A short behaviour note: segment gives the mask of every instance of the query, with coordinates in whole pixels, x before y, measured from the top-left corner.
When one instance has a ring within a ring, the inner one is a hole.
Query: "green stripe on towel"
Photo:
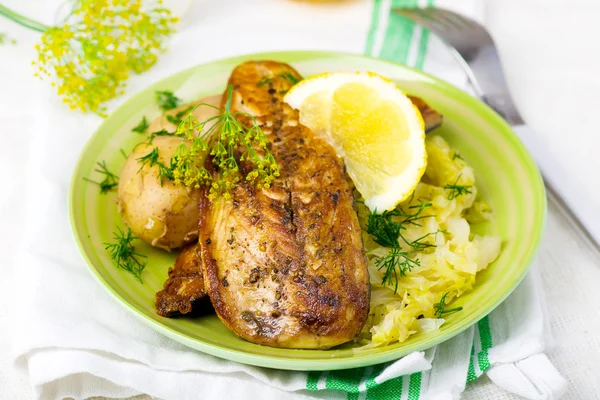
[[[419,69],[423,69],[425,58],[427,51],[427,47],[429,40],[430,31],[423,28],[419,42],[419,48],[417,58],[415,64],[415,68]],[[433,0],[427,0],[427,7],[433,7]]]
[[[404,64],[406,64],[414,31],[416,24],[402,16],[392,12],[389,12],[388,21],[383,41],[383,45],[379,57],[392,61]]]
[[[386,400],[399,399],[401,395],[402,391],[403,383],[403,378],[401,375],[400,377],[389,380],[371,389],[367,393],[366,400]]]
[[[380,22],[381,14],[381,9],[383,2],[382,0],[373,0],[372,4],[372,8],[371,23],[367,38],[365,49],[365,54],[371,56],[377,56],[373,53],[374,51],[374,46]]]
[[[474,360],[475,350],[474,343],[472,346],[468,370],[467,379],[467,383],[476,380],[478,377],[475,371]]]
[[[344,391],[348,393],[358,393],[358,387],[361,381],[365,371],[365,368],[354,368],[356,369],[341,370],[333,371],[328,375],[326,383],[326,388],[331,389],[340,390]]]
[[[418,400],[420,397],[421,392],[422,374],[420,371],[419,373],[415,373],[410,376],[410,382],[408,394],[408,400]]]
[[[475,334],[474,341],[479,340],[481,350],[477,352],[475,350],[475,341],[472,348],[471,355],[467,378],[467,383],[476,379],[484,373],[491,365],[489,358],[488,351],[493,345],[491,332],[488,315],[477,323],[476,336]]]
[[[488,350],[493,346],[491,333],[488,316],[486,316],[478,322],[478,326],[480,335],[481,345],[482,351],[478,355],[478,360],[480,369],[482,372],[489,368],[490,364],[488,356]]]
[[[316,371],[310,371],[308,374],[307,380],[306,387],[309,390],[318,390],[318,383],[321,373],[322,372]]]
[[[358,400],[360,395],[357,391],[356,393],[348,393],[347,396],[347,400]]]
[[[368,390],[378,385],[375,379],[379,374],[383,371],[386,364],[381,364],[374,367],[371,375],[365,382],[365,386],[366,390]]]
[[[406,64],[416,24],[410,20],[392,12],[392,8],[409,7],[418,7],[418,0],[394,0],[388,3],[381,0],[373,0],[372,5],[372,9],[371,24],[368,35],[365,48],[365,54],[386,59],[400,63]],[[424,60],[428,38],[428,33],[424,30],[419,43],[417,62],[422,67]],[[380,51],[377,47],[378,38],[382,41]],[[428,0],[428,5],[433,3],[433,0]]]

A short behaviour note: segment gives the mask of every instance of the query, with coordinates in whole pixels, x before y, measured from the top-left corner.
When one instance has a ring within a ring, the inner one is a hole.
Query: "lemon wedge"
[[[380,212],[391,209],[411,195],[425,170],[427,162],[425,143],[424,123],[421,114],[408,97],[390,80],[371,72],[339,72],[321,74],[305,79],[289,90],[284,99],[290,106],[299,110],[300,122],[332,145],[339,156],[344,159],[348,173],[370,210]]]

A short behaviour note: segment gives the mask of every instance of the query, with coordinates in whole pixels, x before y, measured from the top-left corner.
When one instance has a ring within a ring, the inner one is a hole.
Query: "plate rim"
[[[421,345],[417,345],[410,351],[395,349],[380,354],[358,353],[349,358],[300,359],[267,355],[253,354],[195,340],[179,332],[152,319],[136,308],[114,290],[97,269],[85,250],[85,246],[76,226],[75,216],[76,212],[75,208],[76,178],[87,153],[92,148],[92,139],[109,123],[110,114],[88,139],[81,151],[71,177],[68,198],[69,222],[80,253],[95,279],[108,293],[142,322],[159,333],[187,346],[210,355],[249,365],[271,368],[302,371],[322,371],[354,368],[374,365],[398,359],[414,351],[423,351],[450,339],[470,328],[490,313],[510,295],[525,277],[537,253],[546,224],[547,214],[547,201],[544,184],[538,168],[529,152],[507,122],[492,109],[484,103],[458,88],[430,74],[399,63],[374,57],[344,52],[312,50],[300,51],[274,51],[244,54],[201,63],[168,75],[144,87],[132,94],[120,105],[111,111],[111,115],[150,87],[158,85],[176,75],[192,71],[200,66],[245,60],[249,57],[259,59],[303,55],[316,58],[337,58],[350,57],[390,64],[394,67],[404,69],[426,78],[434,83],[436,87],[446,87],[453,91],[457,91],[471,98],[486,115],[486,119],[491,117],[507,134],[507,138],[524,154],[528,164],[533,167],[537,187],[535,191],[540,193],[539,227],[535,229],[534,244],[528,251],[521,269],[521,274],[510,281],[510,288],[494,303],[485,310],[468,317],[467,322],[429,340]]]

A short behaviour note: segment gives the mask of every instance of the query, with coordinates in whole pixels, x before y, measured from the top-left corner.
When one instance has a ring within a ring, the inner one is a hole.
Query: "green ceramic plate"
[[[407,67],[381,60],[354,55],[325,52],[280,52],[247,55],[205,64],[176,74],[157,83],[135,95],[112,114],[92,137],[82,153],[73,175],[70,196],[70,215],[75,236],[89,267],[100,283],[128,309],[142,321],[163,334],[195,349],[220,357],[248,364],[289,370],[327,370],[366,366],[393,360],[417,350],[423,350],[457,335],[490,312],[509,295],[522,279],[534,256],[543,228],[546,208],[544,187],[538,169],[524,147],[506,123],[491,109],[469,95],[438,79]],[[160,114],[153,97],[156,90],[171,90],[188,100],[223,92],[231,70],[241,62],[252,59],[271,59],[291,63],[304,77],[326,71],[351,70],[375,71],[396,81],[407,92],[421,97],[444,115],[444,124],[436,132],[447,139],[475,169],[480,196],[490,203],[495,213],[495,221],[475,227],[477,232],[498,235],[503,239],[503,249],[499,258],[477,277],[477,283],[473,291],[461,297],[455,304],[463,306],[463,311],[449,315],[440,330],[414,336],[405,342],[367,351],[354,349],[348,345],[328,350],[293,350],[265,347],[247,342],[234,335],[213,315],[197,318],[183,318],[169,319],[158,316],[154,309],[154,295],[161,288],[175,256],[139,243],[139,250],[148,255],[148,265],[143,274],[144,285],[127,273],[116,268],[104,249],[103,243],[110,241],[115,227],[124,225],[115,207],[115,194],[100,195],[98,187],[85,181],[83,177],[96,177],[94,170],[96,162],[104,160],[117,172],[125,161],[118,149],[130,151],[142,137],[130,131],[144,115],[150,118]]]

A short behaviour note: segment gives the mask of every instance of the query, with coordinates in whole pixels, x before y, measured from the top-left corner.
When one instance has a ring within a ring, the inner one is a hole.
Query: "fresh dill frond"
[[[173,109],[177,107],[181,104],[182,100],[178,98],[170,91],[156,91],[156,100],[158,105],[163,112]]]
[[[401,234],[400,236],[404,242],[416,252],[422,252],[427,249],[436,247],[435,240],[437,234],[441,233],[448,234],[448,232],[443,230],[438,229],[438,230],[434,232],[430,232],[412,241],[407,241]],[[426,240],[433,237],[434,243],[427,242]]]
[[[386,211],[381,214],[374,212],[369,214],[367,221],[367,225],[366,229],[367,233],[371,235],[372,239],[378,244],[385,247],[397,247],[399,238],[403,239],[405,243],[410,244],[400,233],[406,229],[406,225],[410,224],[418,226],[422,226],[417,221],[426,218],[430,218],[434,215],[424,215],[423,211],[432,205],[432,203],[425,203],[421,200],[418,205],[409,206],[406,212],[401,206],[390,211]],[[400,223],[392,218],[397,217],[402,218]]]
[[[176,135],[172,132],[170,132],[165,129],[161,129],[161,130],[151,133],[149,137],[148,143],[152,143],[152,142],[155,137],[162,136],[172,136]]]
[[[181,183],[188,187],[208,186],[210,189],[208,197],[213,200],[221,196],[231,198],[231,190],[242,178],[260,188],[269,188],[279,173],[279,168],[272,154],[268,149],[266,136],[256,119],[248,113],[231,111],[233,86],[228,87],[226,106],[222,110],[214,106],[204,103],[196,105],[180,123],[175,134],[181,136],[191,144],[181,143],[171,161],[172,170],[175,183]],[[196,109],[203,106],[218,109],[221,113],[202,122],[198,121],[193,114]],[[205,164],[209,156],[217,172],[216,177],[206,169]],[[246,166],[254,168],[243,177],[237,162],[244,162]],[[211,123],[210,129],[205,128]]]
[[[169,115],[165,118],[173,124],[178,126],[181,122],[184,116],[185,116],[195,107],[192,105],[179,112],[174,115]]]
[[[137,159],[141,164],[140,168],[138,172],[146,165],[150,167],[157,166],[159,171],[158,175],[160,179],[161,187],[165,178],[172,180],[174,179],[172,170],[163,163],[158,161],[159,155],[158,148],[154,148],[151,152],[144,156]]]
[[[465,159],[461,156],[460,155],[457,150],[455,150],[453,156],[452,155],[452,160],[458,159],[463,160]]]
[[[450,309],[446,309],[446,298],[449,293],[450,292],[446,292],[442,297],[439,303],[434,305],[435,315],[436,318],[442,318],[444,314],[445,314],[453,312],[460,311],[464,308],[461,306]]]
[[[126,152],[121,148],[119,149],[122,156],[126,159],[128,158],[128,156]]]
[[[133,132],[139,133],[142,134],[146,133],[147,130],[149,126],[149,123],[146,117],[144,115],[142,119],[138,124],[138,125],[133,128],[132,131]]]
[[[267,85],[273,81],[273,77],[263,76],[256,85],[257,87],[261,87]]]
[[[462,175],[463,174],[459,174],[456,180],[453,184],[445,184],[444,189],[449,191],[447,198],[449,200],[453,200],[462,195],[467,194],[472,194],[471,190],[472,186],[470,185],[458,185],[458,182]]]
[[[140,260],[147,257],[137,252],[136,252],[132,242],[137,239],[128,228],[126,233],[120,228],[118,228],[117,232],[113,232],[114,243],[104,243],[105,247],[109,254],[112,260],[116,262],[118,267],[130,273],[141,283],[143,283],[141,275],[147,263]]]
[[[293,74],[288,71],[278,74],[277,76],[287,81],[293,85],[294,85],[300,81]],[[257,87],[261,87],[269,85],[274,81],[274,77],[270,76],[263,76],[256,85]],[[277,92],[281,95],[287,93],[288,89],[281,89]]]
[[[366,231],[376,243],[382,246],[392,248],[398,246],[398,240],[402,227],[401,223],[392,220],[392,216],[398,216],[400,212],[396,209],[390,211],[386,211],[380,214],[373,212],[368,215]]]
[[[297,84],[300,80],[296,78],[293,74],[288,71],[287,71],[279,74],[280,77],[287,80],[289,82],[293,85]]]
[[[434,217],[434,215],[426,214],[422,214],[427,208],[432,207],[433,203],[426,203],[419,199],[419,204],[410,206],[408,207],[408,211],[404,211],[403,207],[399,207],[394,211],[397,211],[397,216],[405,218],[402,222],[404,224],[409,224],[417,226],[423,226],[418,222],[422,219]]]
[[[414,253],[423,251],[436,246],[435,241],[431,243],[427,239],[443,231],[430,232],[412,241],[407,240],[402,234],[408,224],[419,225],[418,221],[424,218],[430,218],[434,215],[423,215],[423,211],[433,204],[420,201],[418,205],[409,206],[407,212],[401,207],[379,214],[375,212],[370,213],[367,219],[366,231],[377,244],[389,248],[388,253],[374,262],[378,269],[383,271],[382,285],[394,286],[394,294],[397,290],[399,277],[405,276],[414,267],[420,265],[420,261],[413,257]],[[400,243],[400,238],[404,242],[404,246]]]
[[[105,194],[110,191],[114,188],[118,186],[119,182],[119,177],[115,174],[110,171],[107,166],[104,160],[97,163],[97,168],[93,171],[100,173],[104,178],[102,181],[98,182],[88,178],[83,179],[87,181],[95,184],[99,186],[101,194]]]
[[[383,274],[382,283],[384,285],[394,285],[394,293],[397,293],[399,277],[405,276],[407,272],[411,271],[413,267],[420,266],[420,261],[417,259],[410,258],[411,251],[404,251],[399,247],[395,247],[390,249],[387,255],[376,260],[375,264],[379,270],[384,270]]]

